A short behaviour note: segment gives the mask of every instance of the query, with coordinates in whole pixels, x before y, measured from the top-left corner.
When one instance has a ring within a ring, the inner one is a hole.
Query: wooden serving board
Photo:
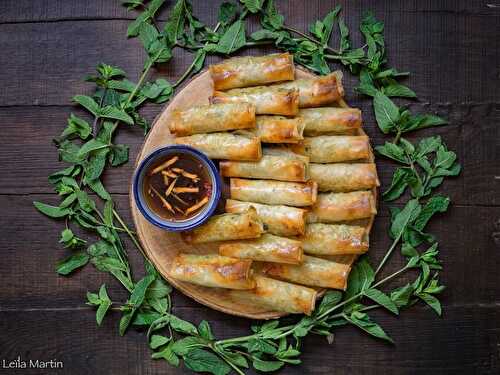
[[[218,253],[219,243],[215,243],[199,245],[189,245],[183,242],[179,234],[161,229],[151,224],[142,216],[138,210],[132,193],[130,191],[130,202],[132,214],[137,234],[146,254],[157,269],[172,285],[186,295],[203,304],[214,309],[230,314],[255,319],[271,319],[283,316],[288,314],[264,309],[249,303],[231,300],[226,289],[204,287],[176,280],[170,277],[168,272],[172,260],[180,252],[204,254],[211,253]],[[136,160],[136,167],[141,160],[155,149],[173,143],[174,136],[169,132],[168,125],[172,110],[183,110],[198,105],[208,104],[208,100],[213,91],[213,85],[208,71],[204,71],[187,83],[163,109],[161,113],[157,116]],[[347,255],[328,258],[343,263],[352,264],[357,256]],[[309,78],[315,75],[299,67],[296,70],[296,78]],[[366,225],[370,231],[374,217],[359,224]],[[359,134],[365,134],[361,129]]]

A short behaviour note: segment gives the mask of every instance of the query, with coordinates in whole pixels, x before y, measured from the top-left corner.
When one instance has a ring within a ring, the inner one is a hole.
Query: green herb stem
[[[146,255],[144,250],[141,245],[138,241],[136,237],[128,227],[122,219],[115,209],[113,209],[113,214],[120,224],[125,232],[127,233],[129,237],[137,248],[142,254],[145,259],[149,259]]]
[[[329,51],[335,54],[335,55],[339,55],[342,53],[341,52],[327,45],[324,45],[319,41],[303,32],[300,31],[294,28],[284,25],[283,28],[284,29],[291,32],[301,36],[302,37],[316,44],[316,45],[324,47],[324,49]]]
[[[409,222],[411,215],[409,215],[407,219],[400,232],[397,236],[392,243],[390,247],[379,264],[374,274],[376,276],[380,271],[383,267],[389,258],[396,247],[398,243],[402,237],[403,233],[407,226]]]
[[[180,78],[174,83],[172,87],[176,88],[190,75],[196,64],[196,59],[193,59],[192,63],[190,65]],[[219,21],[214,28],[213,30],[214,34],[220,28],[221,24]],[[204,46],[200,47],[205,48],[209,43],[210,42],[206,42]]]
[[[401,129],[398,129],[397,133],[393,141],[393,143],[397,145],[398,144],[400,139],[402,135],[402,133]]]

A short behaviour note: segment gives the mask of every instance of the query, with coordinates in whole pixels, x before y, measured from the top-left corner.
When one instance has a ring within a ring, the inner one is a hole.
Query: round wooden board
[[[255,319],[271,319],[283,316],[288,314],[267,310],[243,301],[231,300],[226,290],[217,288],[209,288],[178,281],[170,277],[168,272],[172,259],[180,252],[204,254],[218,252],[218,243],[192,246],[183,242],[179,234],[163,230],[151,224],[141,215],[136,206],[132,193],[130,193],[130,202],[132,214],[138,237],[148,257],[162,275],[177,289],[200,303],[217,310],[230,314]],[[208,100],[213,91],[213,85],[208,71],[204,71],[195,77],[185,85],[165,107],[155,120],[138,156],[136,162],[136,167],[141,160],[155,149],[173,143],[173,137],[168,128],[169,119],[173,110],[182,110],[198,105],[208,104]],[[348,255],[344,256],[328,257],[333,260],[351,265],[355,260],[357,256]],[[296,78],[309,78],[315,75],[301,68],[296,68]],[[373,221],[373,217],[363,223],[370,231]],[[360,133],[365,134],[361,129]]]

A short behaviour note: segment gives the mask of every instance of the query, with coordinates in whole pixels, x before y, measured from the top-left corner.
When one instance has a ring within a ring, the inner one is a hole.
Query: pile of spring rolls
[[[317,292],[320,288],[345,289],[351,265],[333,261],[330,256],[365,253],[368,249],[368,229],[358,224],[360,219],[369,219],[376,211],[373,188],[379,185],[375,165],[370,159],[371,151],[368,137],[357,132],[362,123],[360,110],[347,107],[343,101],[342,75],[337,71],[326,76],[297,80],[292,56],[286,53],[258,57],[237,57],[209,67],[215,88],[209,104],[174,113],[168,125],[176,143],[193,146],[214,159],[220,159],[220,174],[229,179],[230,196],[225,205],[226,214],[212,216],[204,225],[182,235],[186,243],[195,244],[220,241],[219,254],[202,255],[180,254],[171,265],[170,276],[176,279],[204,286],[230,289],[229,297],[279,312],[310,314],[314,309]]]

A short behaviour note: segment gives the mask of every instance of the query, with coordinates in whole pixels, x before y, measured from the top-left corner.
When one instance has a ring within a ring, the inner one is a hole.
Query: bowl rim
[[[187,145],[169,145],[165,146],[161,146],[154,150],[140,161],[134,173],[133,180],[133,194],[137,207],[143,216],[152,224],[162,229],[175,232],[190,230],[204,223],[214,212],[217,206],[221,196],[222,186],[222,181],[219,173],[214,163],[206,154],[195,148]],[[164,153],[171,152],[187,153],[204,163],[209,168],[213,191],[214,191],[208,203],[209,207],[202,215],[196,216],[183,222],[174,222],[178,225],[172,225],[172,221],[156,217],[151,215],[148,209],[143,206],[146,204],[142,193],[142,189],[140,185],[140,179],[149,163]]]

